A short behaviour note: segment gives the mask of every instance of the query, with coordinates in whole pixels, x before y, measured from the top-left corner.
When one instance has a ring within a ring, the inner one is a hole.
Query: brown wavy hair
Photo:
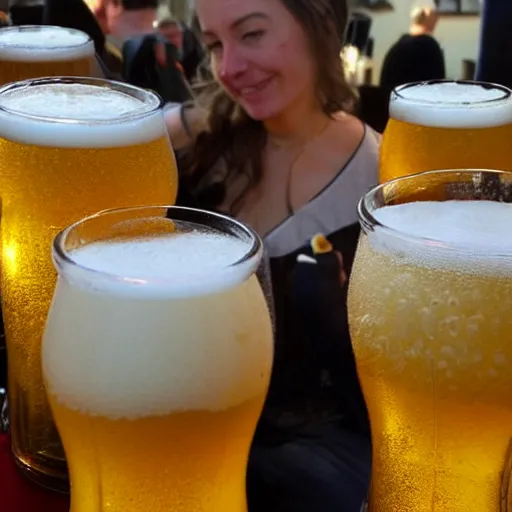
[[[225,91],[216,83],[207,87],[205,92],[197,100],[206,109],[208,129],[199,134],[191,148],[183,156],[180,163],[183,175],[182,184],[190,191],[196,190],[199,184],[221,158],[224,160],[230,176],[242,174],[247,176],[247,186],[233,204],[231,209],[234,214],[240,201],[248,190],[260,182],[262,175],[262,155],[267,139],[267,135],[262,122],[252,119]],[[281,0],[288,10],[302,26],[309,41],[312,57],[317,65],[317,80],[316,89],[318,100],[325,114],[330,116],[340,111],[352,111],[356,103],[356,95],[345,79],[340,54],[344,34],[347,22],[347,9],[345,0]],[[217,183],[204,190],[196,199],[200,206],[206,208],[214,208],[223,202],[226,192],[224,183]]]

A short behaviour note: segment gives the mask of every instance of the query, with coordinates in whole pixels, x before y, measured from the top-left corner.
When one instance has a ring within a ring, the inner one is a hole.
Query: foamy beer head
[[[504,236],[512,217],[512,174],[504,171],[471,169],[456,169],[425,172],[394,180],[376,187],[360,200],[359,217],[365,233],[365,237],[374,249],[386,254],[400,266],[412,265],[426,268],[452,271],[483,272],[508,272],[512,278],[512,257],[504,258],[504,254],[512,254],[512,238]]]
[[[395,89],[391,96],[389,110],[390,114],[380,149],[380,182],[421,172],[434,170],[471,168],[512,170],[512,162],[509,157],[509,142],[512,136],[512,102],[511,91],[506,87],[489,83],[466,81],[431,81],[404,85]]]
[[[37,80],[16,83],[0,89],[0,138],[27,145],[69,148],[101,148],[131,146],[150,142],[165,136],[165,128],[161,111],[161,100],[157,95],[129,85],[98,79],[45,78]]]
[[[511,91],[505,87],[497,85],[465,81],[432,81],[421,83],[404,85],[396,89],[391,96],[390,107],[390,115],[393,119],[416,125],[445,128],[487,128],[512,123],[512,108]]]
[[[27,79],[48,76],[102,76],[102,73],[95,59],[95,45],[88,35],[80,31],[61,27],[45,26],[17,26],[0,29],[0,85]]]
[[[81,246],[71,251],[65,259],[54,253],[60,277],[46,329],[43,352],[44,370],[49,391],[61,405],[84,413],[116,419],[159,416],[188,411],[226,411],[254,401],[261,402],[267,390],[272,358],[272,329],[267,305],[255,272],[261,258],[261,251],[250,237],[242,238],[194,224],[183,223],[174,231],[174,223],[168,219],[148,217],[117,225],[121,236]],[[75,324],[76,336],[69,340],[68,327],[76,321],[80,322],[81,315],[90,327],[84,332]],[[159,229],[167,223],[172,229]],[[151,225],[159,225],[156,234]]]
[[[411,265],[428,269],[471,273],[469,274],[512,277],[512,259],[502,257],[503,253],[512,253],[512,241],[504,236],[512,219],[512,204],[495,201],[481,200],[450,200],[446,201],[420,201],[381,207],[373,213],[375,219],[381,224],[402,235],[397,238],[378,228],[367,236],[374,249],[386,254],[399,265]]]
[[[67,60],[76,60],[90,57],[94,55],[95,51],[93,42],[87,34],[78,30],[54,26],[17,26],[0,29],[0,61],[37,62]]]

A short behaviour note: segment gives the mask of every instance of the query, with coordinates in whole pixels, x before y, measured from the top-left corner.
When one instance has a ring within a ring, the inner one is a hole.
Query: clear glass
[[[263,252],[261,239],[249,228],[230,218],[194,209],[158,206],[105,211],[75,224],[58,235],[54,243],[54,259],[59,276],[43,339],[43,372],[53,414],[64,445],[70,471],[72,512],[139,512],[144,509],[153,512],[246,512],[245,478],[248,453],[269,385],[273,353],[272,324],[266,297],[257,276]],[[92,261],[81,254],[93,255]]]
[[[391,181],[370,191],[360,202],[359,213],[363,230],[351,276],[348,303],[350,329],[359,376],[370,415],[373,449],[373,467],[369,511],[378,512],[410,511],[419,512],[493,512],[510,510],[509,482],[512,429],[512,314],[512,246],[505,218],[499,226],[484,219],[497,217],[495,208],[512,201],[512,173],[481,170],[430,171]],[[397,224],[383,223],[383,207],[415,208]],[[431,234],[426,238],[415,236],[407,226],[419,219],[429,225]]]
[[[156,204],[172,204],[176,198],[177,182],[176,163],[164,124],[160,98],[153,93],[131,86],[100,79],[59,77],[19,82],[0,88],[0,192],[1,198],[2,274],[1,295],[8,356],[8,384],[12,446],[16,461],[35,481],[54,488],[67,489],[67,474],[62,447],[52,421],[42,381],[40,362],[41,337],[56,279],[51,259],[51,242],[58,232],[79,219],[106,208]],[[22,103],[13,101],[18,97],[24,98]]]
[[[97,76],[98,72],[95,56],[95,49],[93,41],[88,35],[81,31],[62,27],[25,25],[0,28],[0,85],[22,80],[47,76]]]
[[[380,182],[425,171],[441,169],[482,168],[512,170],[512,158],[509,141],[512,137],[512,92],[504,86],[480,82],[464,81],[433,81],[409,84],[398,87],[391,95],[388,122],[383,137],[380,158]]]

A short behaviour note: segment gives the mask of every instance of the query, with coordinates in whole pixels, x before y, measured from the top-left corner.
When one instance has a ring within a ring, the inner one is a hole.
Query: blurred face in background
[[[317,69],[313,56],[310,43],[302,26],[281,0],[196,0],[196,10],[203,35],[203,40],[210,53],[212,69],[218,81],[230,96],[255,120],[265,120],[275,118],[303,103],[317,102],[315,93]]]
[[[429,32],[434,32],[435,29],[437,25],[439,18],[438,12],[434,9],[428,9],[426,13],[426,17],[425,24],[426,27]]]
[[[158,29],[159,33],[170,43],[174,45],[180,53],[182,51],[183,43],[183,34],[182,29],[178,22],[174,21],[165,22],[160,23]]]
[[[105,3],[106,4],[105,0],[84,0],[87,5],[94,15],[104,34],[109,34],[108,20],[107,22]]]

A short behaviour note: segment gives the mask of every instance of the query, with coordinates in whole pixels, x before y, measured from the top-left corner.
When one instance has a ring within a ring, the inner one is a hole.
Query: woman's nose
[[[238,76],[244,73],[247,68],[247,61],[241,53],[236,47],[224,47],[219,76],[224,79],[230,79]]]

